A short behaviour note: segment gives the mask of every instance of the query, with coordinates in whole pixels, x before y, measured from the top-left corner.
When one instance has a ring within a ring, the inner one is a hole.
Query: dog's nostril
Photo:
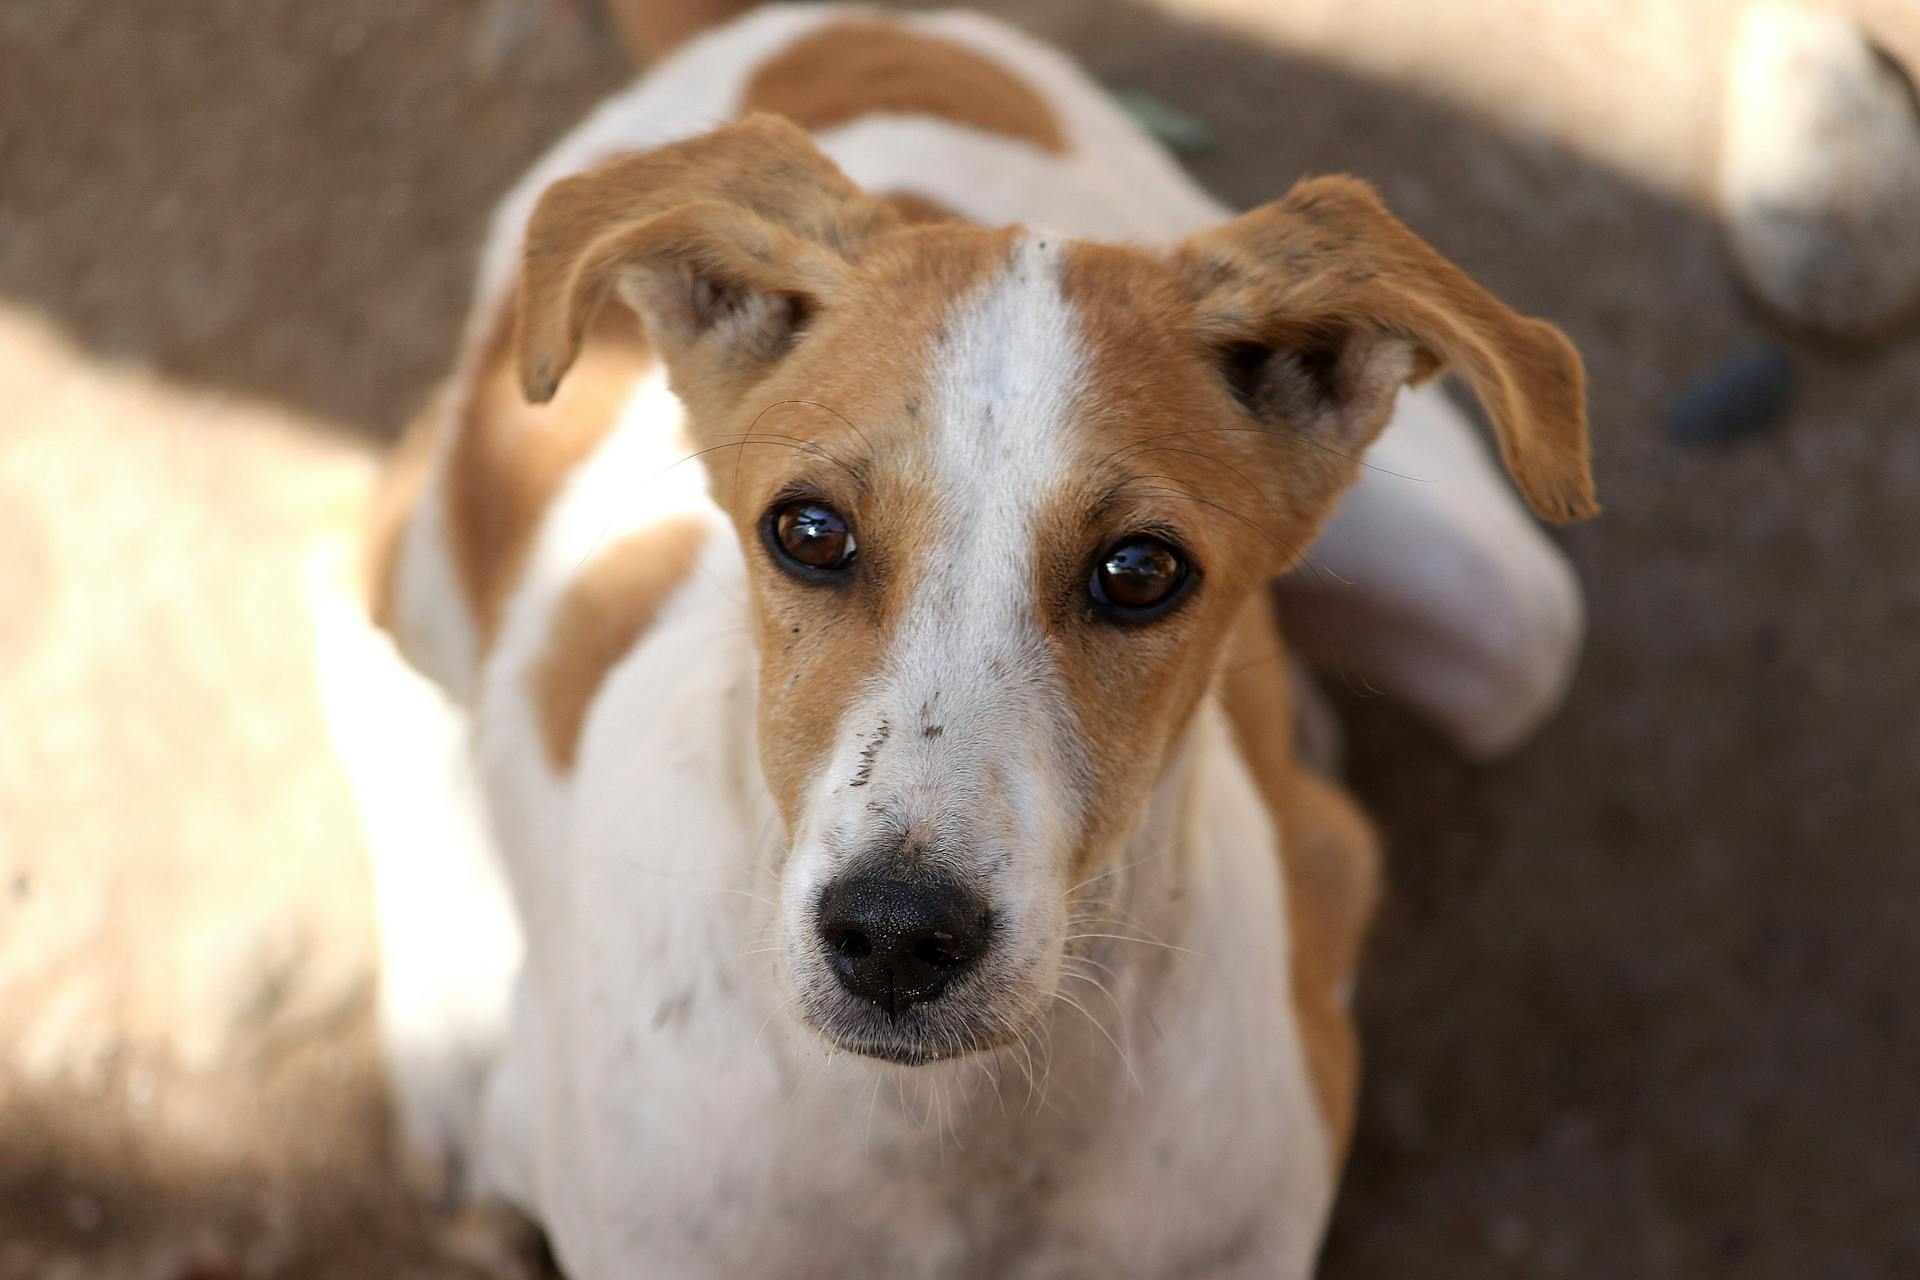
[[[872,954],[872,943],[870,938],[859,929],[850,927],[841,927],[836,929],[830,929],[827,934],[828,944],[837,954],[850,960],[860,960]]]
[[[954,938],[949,934],[938,932],[913,944],[912,954],[926,964],[939,968],[949,968],[967,963],[967,958],[957,946]]]
[[[819,930],[837,979],[850,992],[873,1002],[894,1017],[905,1007],[934,999],[984,954],[991,933],[988,914],[973,893],[949,881],[896,879],[879,876],[853,876],[832,885],[820,904]]]

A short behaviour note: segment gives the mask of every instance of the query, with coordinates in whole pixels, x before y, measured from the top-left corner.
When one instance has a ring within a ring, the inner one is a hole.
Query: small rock
[[[1727,359],[1689,383],[1674,402],[1669,431],[1676,442],[1689,445],[1726,443],[1753,435],[1779,422],[1798,382],[1796,370],[1787,355],[1776,347],[1764,346]]]
[[[1783,318],[1834,337],[1860,338],[1881,335],[1920,308],[1920,101],[1910,77],[1849,18],[1781,0],[1765,0],[1749,9],[1734,43],[1729,70],[1719,181],[1721,209],[1734,261],[1750,291]]]

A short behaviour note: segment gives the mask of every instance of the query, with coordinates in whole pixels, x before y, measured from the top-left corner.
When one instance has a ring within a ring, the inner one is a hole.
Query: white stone
[[[1745,282],[1760,300],[1789,320],[1833,336],[1860,337],[1882,333],[1920,308],[1920,110],[1910,79],[1847,17],[1790,3],[1766,0],[1747,11],[1731,54],[1722,141],[1720,197],[1732,254]]]

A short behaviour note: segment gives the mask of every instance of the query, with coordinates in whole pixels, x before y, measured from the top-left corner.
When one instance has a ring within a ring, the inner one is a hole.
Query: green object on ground
[[[1198,156],[1214,150],[1217,140],[1216,132],[1207,123],[1153,95],[1139,89],[1116,89],[1111,91],[1115,102],[1153,137],[1178,156]]]

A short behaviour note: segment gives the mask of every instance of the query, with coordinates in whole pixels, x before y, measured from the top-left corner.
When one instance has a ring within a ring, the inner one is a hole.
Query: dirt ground
[[[1603,517],[1565,536],[1589,592],[1592,632],[1581,678],[1559,719],[1510,761],[1476,768],[1390,705],[1346,693],[1355,783],[1389,835],[1392,886],[1360,995],[1369,1064],[1359,1139],[1326,1258],[1329,1277],[1906,1277],[1920,1274],[1920,643],[1920,338],[1852,350],[1804,344],[1768,326],[1741,299],[1706,215],[1721,69],[1736,0],[1163,0],[1001,0],[989,6],[1070,48],[1113,85],[1145,89],[1209,122],[1220,143],[1194,170],[1230,202],[1256,204],[1305,171],[1353,170],[1373,179],[1407,220],[1518,307],[1561,323],[1589,361]],[[483,218],[518,170],[627,71],[593,11],[561,0],[204,0],[194,6],[11,0],[0,6],[0,1277],[463,1276],[390,1175],[371,1029],[371,914],[354,817],[319,727],[303,606],[315,551],[351,527],[382,447],[447,363]],[[1681,448],[1666,427],[1679,388],[1759,343],[1783,344],[1802,378],[1789,418],[1772,432],[1718,448]],[[1907,0],[1857,0],[1897,50],[1920,62],[1920,12]]]

